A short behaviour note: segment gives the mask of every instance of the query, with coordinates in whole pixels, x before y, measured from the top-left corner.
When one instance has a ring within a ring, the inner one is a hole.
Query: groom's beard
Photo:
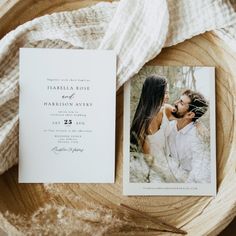
[[[176,110],[173,112],[172,113],[173,116],[177,118],[183,118],[185,114],[184,112],[184,114],[179,112],[178,109],[179,108],[175,105]]]

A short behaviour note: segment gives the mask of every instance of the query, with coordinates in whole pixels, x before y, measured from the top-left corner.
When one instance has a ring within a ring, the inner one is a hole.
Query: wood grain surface
[[[235,109],[236,55],[219,39],[213,33],[209,32],[193,38],[170,48],[166,48],[153,60],[147,64],[152,65],[175,65],[216,66],[216,110],[217,123],[216,127],[217,135],[217,177],[218,193],[216,197],[179,197],[175,196],[135,197],[127,197],[122,195],[122,159],[123,99],[123,87],[117,93],[116,134],[116,184],[50,184],[46,185],[38,184],[18,184],[18,165],[0,176],[0,217],[5,223],[0,228],[7,229],[11,233],[40,232],[46,235],[45,222],[55,223],[55,213],[61,207],[68,213],[61,216],[67,220],[73,218],[76,223],[77,211],[89,209],[93,212],[110,212],[115,219],[126,219],[129,224],[124,227],[118,228],[126,235],[134,234],[139,235],[152,235],[183,233],[173,227],[176,227],[188,232],[189,235],[216,235],[227,226],[236,214],[235,200],[236,196],[236,181],[235,170],[236,164]],[[16,0],[5,1],[0,1],[0,38],[17,26],[36,17],[49,13],[80,8],[94,4],[99,1],[64,1],[60,0],[54,1]],[[121,231],[115,230],[116,226],[114,225],[113,235],[121,235]],[[73,235],[77,235],[75,227]],[[52,221],[47,221],[44,216]],[[162,221],[169,225],[163,225]],[[33,228],[37,224],[38,229]],[[143,216],[138,213],[142,212]]]

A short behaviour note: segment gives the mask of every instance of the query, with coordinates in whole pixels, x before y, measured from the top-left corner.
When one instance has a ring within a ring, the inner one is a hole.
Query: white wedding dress
[[[130,153],[130,182],[137,183],[143,183],[147,182],[152,183],[159,182],[177,182],[175,178],[169,165],[169,150],[168,145],[167,138],[171,130],[170,123],[167,117],[164,108],[163,111],[163,116],[161,125],[159,130],[153,134],[146,137],[148,144],[149,144],[150,154],[138,153]],[[152,160],[148,164],[147,159]]]
[[[149,177],[150,182],[176,182],[176,180],[171,168],[170,163],[170,153],[168,145],[167,138],[169,134],[171,131],[170,122],[167,117],[166,114],[165,110],[163,108],[163,116],[161,125],[158,131],[157,131],[153,134],[147,136],[147,140],[149,144],[150,154],[153,158],[153,163],[150,168]]]

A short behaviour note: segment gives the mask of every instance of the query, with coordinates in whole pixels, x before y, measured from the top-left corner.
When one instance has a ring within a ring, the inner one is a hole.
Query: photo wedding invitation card
[[[212,196],[216,196],[216,154],[215,99],[215,67],[204,67],[144,66],[142,70],[129,82],[124,86],[124,140],[123,191],[123,195],[173,195]]]
[[[20,91],[19,114],[19,183],[114,183],[115,150],[115,121],[116,87],[116,57],[114,51],[109,50],[52,49],[20,48]]]

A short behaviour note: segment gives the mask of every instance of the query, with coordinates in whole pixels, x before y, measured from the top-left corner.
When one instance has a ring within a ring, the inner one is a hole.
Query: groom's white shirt
[[[197,129],[193,122],[192,122],[179,131],[177,129],[177,122],[173,120],[170,124],[171,129],[168,137],[170,164],[173,173],[175,177],[177,182],[195,183],[198,182],[209,182],[209,171],[206,167],[207,160],[209,159],[208,154],[204,148],[203,142],[200,138],[197,132]]]

